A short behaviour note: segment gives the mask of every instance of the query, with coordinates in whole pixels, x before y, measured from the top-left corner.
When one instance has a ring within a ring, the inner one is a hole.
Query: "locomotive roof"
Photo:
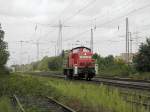
[[[80,47],[76,47],[71,50],[72,51],[75,49],[85,48],[91,51],[91,49],[87,47],[81,46]]]

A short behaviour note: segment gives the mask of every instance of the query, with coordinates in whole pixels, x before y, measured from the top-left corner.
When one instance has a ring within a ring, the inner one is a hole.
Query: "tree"
[[[5,71],[4,68],[5,70],[5,65],[7,62],[9,55],[9,53],[7,49],[8,47],[7,43],[4,41],[4,36],[5,32],[1,29],[1,23],[0,25],[0,71],[1,73]]]
[[[93,59],[97,59],[98,58],[98,54],[96,52],[92,57]]]
[[[150,70],[150,38],[147,38],[146,41],[146,43],[142,43],[140,46],[138,54],[134,57],[133,61],[135,65],[135,68],[139,71],[145,72],[149,72]]]
[[[114,59],[113,55],[108,55],[110,56],[105,57],[105,64],[108,65],[113,65],[114,63]]]
[[[61,70],[62,68],[63,60],[62,62],[62,57],[60,56],[56,56],[58,57],[51,57],[49,61],[48,62],[48,66],[49,70],[55,71],[56,70]]]

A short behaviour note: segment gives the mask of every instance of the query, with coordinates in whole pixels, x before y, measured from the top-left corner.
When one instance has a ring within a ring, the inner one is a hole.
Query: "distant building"
[[[126,53],[121,53],[120,56],[116,56],[116,59],[121,59],[125,61],[127,64],[129,60],[130,63],[132,63],[133,59],[133,57],[137,54],[135,53],[128,53],[130,54]],[[129,55],[129,59],[128,58]]]

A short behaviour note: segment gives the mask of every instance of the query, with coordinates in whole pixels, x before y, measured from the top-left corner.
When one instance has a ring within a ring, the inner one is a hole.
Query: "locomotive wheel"
[[[89,74],[86,75],[86,80],[89,81],[91,81],[91,78]]]
[[[89,81],[91,81],[91,78],[89,76]]]
[[[89,81],[89,76],[90,75],[86,74],[86,81]]]
[[[72,79],[73,78],[72,73],[73,72],[69,69],[67,69],[66,74],[65,80],[66,79]]]

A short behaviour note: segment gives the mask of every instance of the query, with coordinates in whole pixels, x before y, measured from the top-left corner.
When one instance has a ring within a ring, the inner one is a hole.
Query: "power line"
[[[61,15],[67,10],[68,12],[68,9],[71,5],[72,7],[72,5],[74,1],[75,0],[71,0],[71,1],[59,14],[50,21],[50,23],[53,23],[51,24],[46,24],[48,25],[52,25],[56,20],[58,21],[59,20]]]
[[[66,20],[68,22],[69,21],[80,13],[90,6],[95,2],[97,1],[95,0],[90,1],[92,2],[87,3],[84,7],[80,9],[73,15],[67,18],[63,21],[65,24]]]
[[[84,30],[83,32],[78,33],[74,35],[69,38],[63,40],[63,41],[67,41],[78,38],[79,37],[85,34],[90,31],[89,28],[88,30]]]
[[[96,27],[98,27],[102,26],[106,24],[112,23],[114,21],[122,18],[128,16],[126,15],[130,15],[140,10],[142,10],[148,7],[150,7],[150,4],[146,5],[142,7],[135,9],[128,13],[124,15],[113,19],[109,21],[103,23],[99,25],[96,25]],[[80,34],[80,33],[79,32],[79,34]],[[78,34],[77,33],[77,35],[78,35]]]
[[[135,9],[122,16],[120,16],[109,21],[103,23],[99,25],[96,26],[99,27],[103,25],[111,23],[116,20],[123,18],[136,12],[140,10],[142,10],[146,8],[150,7],[150,4],[146,5],[142,7]]]
[[[127,1],[125,6],[124,6],[120,8],[115,9],[117,10],[113,10],[113,12],[110,13],[112,13],[115,11],[116,13],[117,11],[117,13],[121,11],[121,9],[127,8],[128,4],[129,4],[129,0]],[[99,16],[104,19],[106,19],[104,16],[107,14],[103,15],[105,14],[97,16],[96,16],[91,19],[87,20],[88,21],[93,21],[91,20],[96,19],[96,21]],[[126,3],[122,3],[123,4],[125,4]],[[114,7],[116,8],[115,5]],[[85,20],[84,21],[85,23]]]
[[[114,12],[117,12],[117,13],[121,11],[121,9],[127,8],[128,5],[131,4],[129,3],[129,0],[126,0],[128,2],[120,3],[120,4],[125,4],[123,7],[119,7],[119,8],[118,7],[116,8],[116,6],[113,6],[112,9],[117,8],[110,13],[113,13],[114,14]],[[107,19],[104,17],[106,15],[106,13],[102,15],[99,15],[94,17],[92,17],[98,19],[99,16],[100,18]],[[126,4],[125,3],[126,3]]]
[[[129,1],[128,3],[129,0],[126,2],[127,4],[127,5],[116,10],[118,11],[115,12],[118,12],[125,7],[127,7],[129,3]],[[91,5],[96,1],[97,0],[93,1],[92,0],[91,4],[89,2],[89,5]],[[85,6],[85,8],[83,8],[83,10],[87,8],[89,8]],[[79,14],[77,13],[76,11],[77,14],[73,15],[75,16]],[[98,17],[94,17],[92,18],[96,18]],[[92,21],[90,20],[92,19],[88,20],[88,21]],[[124,4],[123,2],[122,4]],[[102,15],[101,17],[103,17]],[[88,5],[88,4],[87,3],[87,5]],[[114,7],[115,7],[115,6],[114,5]],[[81,11],[82,13],[82,10]],[[80,14],[80,11],[79,12]],[[70,16],[70,18],[71,18],[71,17]],[[93,3],[92,3],[92,2],[93,2]]]
[[[88,7],[97,0],[94,0],[92,1],[86,5],[86,6],[81,9],[80,9],[75,13],[76,14],[71,17],[69,17],[70,19],[75,16],[79,13],[83,11],[84,9]],[[53,26],[52,25],[52,27],[53,27]]]
[[[69,40],[75,37],[76,36],[80,35],[90,30],[87,30],[87,31],[80,33],[77,34],[71,38],[65,40]],[[95,2],[94,0],[93,2]],[[84,8],[83,7],[83,9],[84,9]],[[79,12],[80,12],[80,11],[79,10]],[[76,16],[76,15],[75,14],[75,16]]]

